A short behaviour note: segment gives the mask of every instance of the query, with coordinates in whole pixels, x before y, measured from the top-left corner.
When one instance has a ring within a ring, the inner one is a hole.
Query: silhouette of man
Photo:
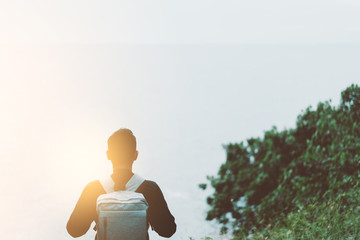
[[[131,130],[125,128],[121,128],[108,138],[108,143],[107,158],[111,161],[113,168],[113,173],[111,176],[115,183],[114,191],[125,190],[125,185],[134,174],[132,171],[133,162],[137,159],[138,155],[136,148],[136,139]],[[157,232],[160,236],[169,238],[175,233],[176,229],[175,219],[170,212],[161,190],[154,181],[146,180],[137,188],[136,192],[143,194],[149,205],[147,215],[147,219],[153,230]],[[99,196],[106,193],[99,180],[95,180],[87,184],[83,190],[79,199],[67,223],[66,227],[69,234],[73,237],[79,237],[85,234],[94,220],[97,224],[96,200]],[[146,238],[149,239],[148,233]],[[97,230],[95,225],[94,230]]]

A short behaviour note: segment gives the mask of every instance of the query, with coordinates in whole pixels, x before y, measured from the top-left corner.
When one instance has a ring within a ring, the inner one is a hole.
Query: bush
[[[261,231],[254,233],[252,239],[256,240],[265,239],[350,239],[360,239],[360,207],[358,206],[351,209],[349,206],[343,205],[339,202],[332,202],[327,202],[310,204],[303,209],[300,209],[296,212],[288,214],[283,224],[278,226],[268,226]],[[341,195],[341,198],[347,197],[345,195]]]

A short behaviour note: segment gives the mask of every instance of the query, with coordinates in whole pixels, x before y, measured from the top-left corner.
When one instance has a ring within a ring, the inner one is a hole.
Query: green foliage
[[[206,176],[215,192],[207,198],[207,202],[210,206],[206,219],[211,220],[216,219],[222,226],[221,233],[226,233],[230,227],[233,234],[246,236],[250,233],[261,232],[269,226],[286,226],[288,220],[296,213],[300,214],[312,205],[321,206],[325,209],[324,204],[337,200],[339,196],[343,196],[341,204],[349,208],[357,206],[359,198],[354,189],[358,188],[360,183],[360,88],[356,85],[352,85],[342,92],[340,106],[332,107],[328,101],[320,102],[315,110],[309,107],[299,115],[294,129],[279,131],[274,127],[270,130],[265,132],[263,138],[252,138],[240,143],[231,143],[223,146],[227,154],[226,162],[221,165],[217,176]],[[199,188],[206,189],[207,184],[200,184]],[[322,216],[321,212],[315,217]]]
[[[300,209],[297,211],[288,214],[282,225],[277,225],[273,226],[270,224],[260,231],[254,233],[251,239],[255,240],[272,239],[343,239],[360,239],[360,207],[356,206],[350,207],[351,206],[341,204],[342,200],[347,199],[346,194],[341,194],[334,202],[330,201],[326,202],[310,204],[304,208]],[[358,192],[355,195],[360,196]],[[242,237],[238,239],[246,239]]]

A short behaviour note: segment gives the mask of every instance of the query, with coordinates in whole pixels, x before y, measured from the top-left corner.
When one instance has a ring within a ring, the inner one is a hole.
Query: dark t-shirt
[[[149,223],[152,229],[158,233],[161,237],[170,237],[176,232],[176,225],[175,220],[169,210],[163,195],[158,185],[153,181],[145,180],[138,188],[136,192],[143,194],[149,205],[147,214]],[[74,237],[78,237],[84,235],[89,230],[90,226],[93,221],[97,222],[96,201],[99,196],[106,193],[99,180],[95,180],[87,184],[82,192],[80,197],[69,219],[66,227],[69,234]],[[112,177],[116,182],[116,177],[122,178],[123,185],[129,180],[132,175],[132,173],[124,177],[119,177],[118,174],[113,174]],[[150,239],[148,235],[146,239]],[[115,190],[117,188],[115,183]]]

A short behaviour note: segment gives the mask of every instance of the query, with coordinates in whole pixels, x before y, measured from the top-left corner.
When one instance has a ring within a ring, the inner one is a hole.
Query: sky
[[[223,144],[243,141],[250,137],[262,136],[264,131],[276,126],[280,129],[295,127],[296,116],[309,105],[316,106],[317,102],[331,99],[334,105],[339,104],[340,92],[353,83],[359,84],[360,72],[358,66],[360,51],[359,5],[356,1],[314,1],[172,1],[105,1],[0,1],[0,161],[0,185],[4,192],[1,202],[5,206],[0,222],[5,227],[7,239],[71,239],[64,228],[84,185],[111,172],[111,165],[105,156],[107,138],[121,126],[132,129],[138,141],[139,158],[134,165],[134,172],[159,184],[178,225],[178,230],[171,239],[201,238],[207,235],[215,235],[220,226],[205,221],[207,207],[205,198],[211,191],[202,192],[197,185],[206,181],[206,175],[213,175],[226,159]],[[94,232],[90,230],[82,239],[93,239]],[[150,239],[162,239],[150,230]]]
[[[132,1],[57,0],[51,1],[38,0],[30,1],[19,0],[7,1],[3,0],[0,4],[0,26],[1,32],[0,43],[98,43],[157,44],[240,44],[269,43],[273,44],[304,43],[358,43],[360,39],[360,32],[358,27],[360,2],[355,0],[304,0],[300,1],[288,0],[256,0],[252,1],[230,0],[219,1],[213,0],[196,0],[172,1],[160,0],[148,1],[144,0]]]

